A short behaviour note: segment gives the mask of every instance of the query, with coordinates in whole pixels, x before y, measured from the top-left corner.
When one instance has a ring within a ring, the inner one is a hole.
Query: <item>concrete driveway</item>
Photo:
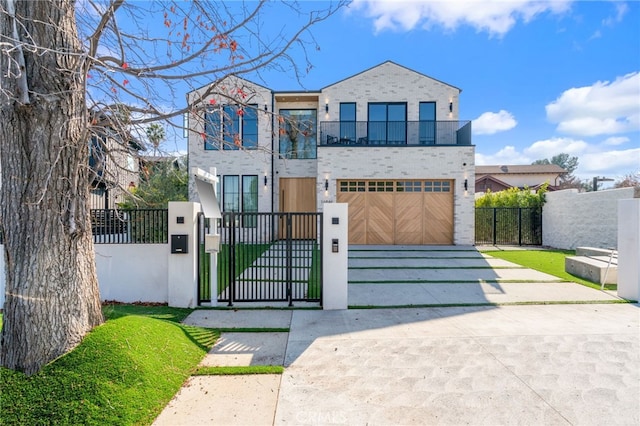
[[[460,248],[454,250],[384,251],[384,256],[364,250],[350,252],[350,305],[379,307],[338,311],[302,310],[197,310],[185,320],[190,324],[212,327],[290,327],[289,335],[223,333],[222,339],[202,362],[208,365],[229,365],[282,362],[286,369],[283,375],[192,377],[158,418],[154,424],[306,424],[384,425],[467,424],[640,424],[640,307],[636,304],[611,303],[616,295],[562,282]],[[426,307],[378,308],[413,304]],[[391,265],[382,277],[383,265]],[[496,266],[493,272],[482,265]]]

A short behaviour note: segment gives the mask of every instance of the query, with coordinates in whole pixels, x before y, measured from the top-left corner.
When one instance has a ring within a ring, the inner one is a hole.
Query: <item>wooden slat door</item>
[[[366,193],[366,204],[367,228],[366,236],[367,244],[394,244],[394,222],[393,193]]]
[[[395,222],[395,244],[401,244],[414,245],[423,244],[423,200],[422,193],[395,193],[395,200],[394,210]]]
[[[443,192],[439,193],[435,192],[433,193],[424,193],[423,225],[423,244],[453,244],[453,231],[454,227],[453,220],[453,192]]]
[[[348,236],[349,244],[366,244],[366,197],[364,193],[346,192],[339,192],[337,198],[337,203],[348,203],[348,215],[349,219],[348,226]]]
[[[280,212],[316,212],[316,197],[317,191],[315,178],[279,178],[280,206]],[[316,225],[315,221],[310,221],[304,217],[294,217],[292,224],[292,239],[312,239],[316,237]],[[280,223],[280,230],[279,234],[280,238],[285,238],[286,223]]]

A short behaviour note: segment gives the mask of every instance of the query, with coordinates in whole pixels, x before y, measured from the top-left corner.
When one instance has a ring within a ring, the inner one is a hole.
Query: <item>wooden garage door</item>
[[[404,244],[408,245],[431,244],[453,244],[453,181],[449,180],[338,180],[338,188],[337,201],[349,203],[349,244]]]

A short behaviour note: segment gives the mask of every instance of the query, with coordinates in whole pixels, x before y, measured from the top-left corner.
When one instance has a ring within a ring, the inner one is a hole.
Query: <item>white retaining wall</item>
[[[95,244],[96,264],[101,300],[115,301],[127,303],[142,302],[167,303],[168,299],[168,262],[169,244]]]
[[[587,246],[601,248],[617,248],[618,216],[618,200],[625,199],[640,198],[640,188],[621,188],[594,192],[580,193],[575,189],[551,192],[546,194],[546,202],[543,208],[542,222],[543,232],[543,245],[563,249],[574,249],[580,246]]]

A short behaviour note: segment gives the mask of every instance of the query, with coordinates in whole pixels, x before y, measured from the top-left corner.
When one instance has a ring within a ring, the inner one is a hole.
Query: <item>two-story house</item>
[[[279,211],[310,212],[321,211],[324,203],[339,202],[349,204],[349,244],[474,244],[474,147],[471,142],[471,122],[458,120],[460,89],[392,62],[388,61],[316,91],[276,91],[236,77],[190,92],[186,98],[193,111],[189,116],[189,165],[207,170],[215,166],[220,177],[220,192],[223,211],[263,212]],[[191,189],[190,199],[198,199]]]

